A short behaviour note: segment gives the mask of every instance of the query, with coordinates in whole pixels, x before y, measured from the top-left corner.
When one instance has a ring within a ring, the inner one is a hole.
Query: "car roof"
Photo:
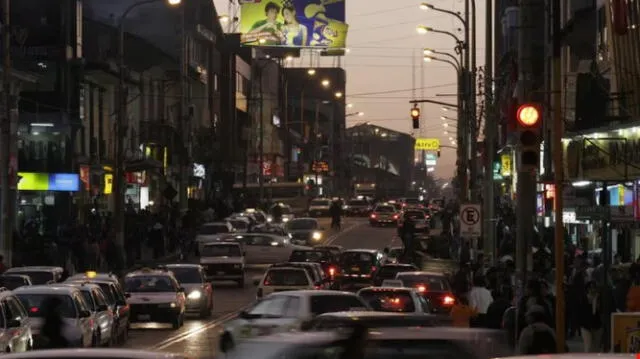
[[[180,263],[176,263],[174,264],[170,264],[162,265],[165,267],[169,269],[172,268],[185,268],[198,269],[202,267],[200,264]]]
[[[99,279],[101,280],[117,282],[119,280],[118,279],[114,274],[110,273],[96,273],[96,275],[92,277],[88,276],[85,272],[80,274],[76,274],[72,276],[71,276],[66,280],[84,280]]]
[[[412,268],[416,268],[416,266],[412,264],[404,263],[389,263],[382,265],[381,268],[386,267],[397,267]]]
[[[188,358],[181,354],[161,352],[154,352],[141,350],[106,348],[88,348],[86,349],[57,349],[41,350],[3,355],[3,358],[14,359],[33,359],[58,358],[62,357],[71,358],[112,358],[135,359],[171,359]]]
[[[361,252],[368,253],[378,253],[379,251],[380,250],[372,249],[366,249],[362,248],[364,249],[349,249],[344,251],[343,254],[346,253],[363,253]]]
[[[427,271],[412,271],[410,272],[403,272],[396,274],[399,276],[416,276],[420,275],[433,276],[445,278],[447,277],[442,273],[433,272]]]
[[[292,219],[287,223],[290,223],[294,221],[310,220],[315,222],[319,222],[318,221],[316,218],[308,217],[297,217]]]
[[[153,275],[158,276],[164,276],[173,277],[173,274],[169,271],[167,271],[159,269],[140,269],[142,270],[138,270],[128,273],[125,277],[145,276]]]
[[[45,271],[50,272],[48,271],[57,272],[62,272],[65,270],[61,267],[51,266],[25,266],[23,267],[16,267],[10,268],[5,271],[5,273],[15,273],[33,271]]]
[[[115,282],[111,280],[93,279],[85,279],[87,280],[79,279],[67,279],[66,281],[61,284],[67,283],[80,284],[84,283],[91,284],[98,284],[96,285],[103,284],[112,285],[116,287],[119,287],[119,282]]]
[[[233,240],[228,240],[227,239],[223,240],[214,242],[204,243],[203,247],[204,246],[208,246],[231,245],[235,245],[239,246],[242,245],[238,242]],[[235,239],[233,238],[228,238],[231,239]]]
[[[369,317],[394,317],[405,316],[401,313],[388,312],[370,311],[343,311],[341,312],[333,312],[320,314],[317,318],[326,317],[335,317],[348,318]]]
[[[413,288],[405,287],[395,287],[382,286],[378,287],[366,287],[359,290],[359,291],[363,291],[384,292],[415,292],[417,291]]]
[[[271,296],[284,295],[295,295],[311,297],[314,296],[354,296],[358,296],[354,293],[345,291],[327,290],[296,290],[292,291],[282,292],[277,292],[270,294]]]
[[[97,283],[83,282],[69,281],[71,282],[66,282],[58,284],[58,285],[65,286],[69,286],[80,289],[80,290],[89,291],[92,289],[101,289],[99,285]]]
[[[16,294],[63,294],[70,295],[75,292],[80,291],[77,287],[68,285],[61,284],[63,285],[41,285],[27,286],[16,288],[13,292]]]

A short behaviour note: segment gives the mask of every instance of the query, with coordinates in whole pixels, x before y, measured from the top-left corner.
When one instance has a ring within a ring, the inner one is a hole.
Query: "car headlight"
[[[175,302],[171,302],[169,303],[159,304],[159,307],[164,308],[175,308],[177,307],[177,303]]]
[[[284,222],[288,222],[289,220],[289,218],[287,217],[283,217],[282,220]]]
[[[320,240],[322,237],[322,233],[318,232],[313,232],[312,237],[313,240]]]
[[[267,217],[267,222],[272,222],[273,220],[273,218],[269,217],[268,219]]]
[[[193,300],[197,300],[201,298],[202,294],[201,292],[196,290],[190,293],[189,292],[188,299]]]

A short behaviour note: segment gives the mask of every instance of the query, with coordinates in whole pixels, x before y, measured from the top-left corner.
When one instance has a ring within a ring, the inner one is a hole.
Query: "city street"
[[[214,283],[214,314],[211,319],[203,320],[195,318],[187,320],[182,328],[178,330],[172,330],[167,326],[155,325],[140,327],[134,326],[130,333],[130,337],[125,347],[139,349],[179,353],[186,353],[195,357],[203,357],[212,355],[217,348],[217,338],[223,322],[231,318],[244,308],[252,303],[255,298],[255,292],[250,279],[244,289],[239,289],[232,283]],[[345,248],[372,248],[381,249],[389,245],[400,245],[398,239],[394,242],[396,228],[371,228],[365,219],[349,218],[343,221],[343,230],[339,233],[329,233],[325,243],[339,245]],[[263,275],[263,269],[254,266],[249,271],[251,279]],[[330,219],[322,218],[321,227],[330,228]]]

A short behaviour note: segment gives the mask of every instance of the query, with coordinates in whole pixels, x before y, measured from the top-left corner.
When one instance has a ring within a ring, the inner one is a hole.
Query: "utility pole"
[[[187,109],[189,92],[187,86],[187,55],[185,23],[186,11],[186,4],[182,4],[179,9],[180,13],[180,48],[179,63],[180,69],[179,73],[180,81],[179,86],[180,90],[179,105],[180,109],[179,114],[179,129],[181,132],[183,145],[182,148],[183,152],[180,157],[179,175],[180,181],[180,190],[178,195],[179,207],[180,210],[186,210],[188,206],[188,195],[187,191],[188,183],[188,168],[191,151],[190,152],[191,145],[190,141],[191,127],[191,123]]]
[[[13,207],[14,206],[11,194],[10,171],[12,143],[14,141],[11,131],[12,106],[11,93],[11,74],[12,70],[11,57],[11,36],[10,13],[10,0],[3,0],[3,18],[2,22],[3,38],[3,91],[4,113],[0,115],[1,125],[1,132],[0,143],[1,141],[0,155],[1,185],[0,200],[2,204],[0,224],[2,237],[2,249],[5,261],[10,266],[12,262],[12,246],[13,224],[11,222]]]
[[[461,119],[458,123],[458,131],[462,133],[461,137],[463,141],[457,145],[463,147],[462,151],[463,155],[459,160],[463,171],[460,185],[464,202],[469,201],[470,197],[470,183],[469,166],[470,162],[469,153],[469,139],[470,131],[469,131],[471,119],[470,113],[470,91],[469,87],[470,79],[470,57],[471,41],[469,32],[470,22],[470,2],[474,0],[466,0],[464,12],[464,46],[462,50],[464,53],[464,63],[460,81],[462,84],[462,113],[458,113],[459,118]]]
[[[263,71],[264,67],[260,66],[257,72],[259,79],[259,89],[260,93],[259,106],[259,167],[258,171],[259,189],[259,195],[260,205],[262,205],[264,198],[264,105],[263,82]]]
[[[465,2],[470,3],[472,23],[467,22],[468,26],[471,26],[471,62],[469,70],[468,86],[469,98],[469,107],[468,132],[469,136],[468,153],[470,163],[469,168],[469,184],[470,198],[473,202],[478,200],[477,186],[478,178],[477,147],[478,131],[477,110],[476,87],[477,65],[477,25],[476,0],[468,0]]]
[[[316,167],[316,163],[319,162],[320,156],[319,157],[320,143],[319,121],[320,111],[320,103],[316,101],[315,108],[315,114],[313,134],[314,138],[312,168],[315,174],[315,186],[317,191],[316,196],[320,196],[320,187],[318,183],[319,179],[319,172]]]
[[[489,258],[495,265],[496,261],[495,224],[494,220],[495,214],[495,209],[493,173],[493,163],[495,159],[495,148],[496,136],[498,131],[496,117],[494,111],[492,86],[493,80],[493,34],[494,34],[492,0],[486,0],[486,6],[485,23],[486,28],[485,35],[485,55],[484,88],[484,102],[485,132],[484,130],[486,159],[484,177],[484,196],[483,200],[484,210],[484,221],[485,227],[484,231],[483,250],[485,258]]]

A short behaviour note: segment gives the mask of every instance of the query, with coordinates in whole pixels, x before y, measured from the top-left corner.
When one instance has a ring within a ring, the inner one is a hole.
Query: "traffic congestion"
[[[1,344],[16,358],[31,358],[29,351],[46,354],[42,349],[61,348],[59,354],[70,357],[84,353],[90,357],[155,357],[172,354],[194,357],[229,355],[240,358],[280,358],[284,355],[344,357],[349,352],[349,358],[426,357],[487,358],[508,356],[518,351],[508,340],[509,331],[470,327],[471,313],[465,314],[467,299],[458,296],[452,282],[452,263],[431,258],[421,250],[443,230],[438,218],[439,207],[421,200],[400,199],[374,203],[365,197],[347,201],[335,198],[312,200],[307,214],[296,216],[285,204],[276,204],[266,213],[258,209],[249,209],[220,221],[204,223],[176,262],[158,263],[132,269],[122,276],[94,271],[69,275],[60,267],[18,267],[7,270],[0,278],[5,287],[0,292],[0,301],[6,322]],[[51,331],[52,313],[57,313],[61,321],[56,332]],[[72,348],[92,349],[87,352]]]

